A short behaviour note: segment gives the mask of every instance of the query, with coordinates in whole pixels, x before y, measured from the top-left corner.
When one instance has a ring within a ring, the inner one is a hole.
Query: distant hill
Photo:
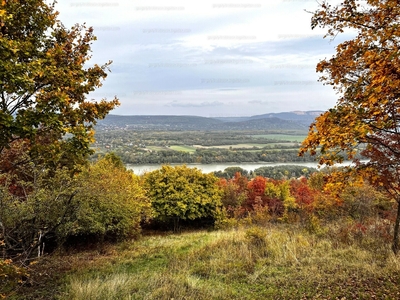
[[[304,124],[308,125],[312,123],[316,117],[323,113],[322,111],[295,111],[291,112],[271,113],[268,114],[258,115],[250,117],[251,120],[258,119],[273,118],[277,118],[285,120],[295,121],[299,121]]]
[[[148,115],[136,115],[130,116],[109,114],[104,120],[100,120],[95,128],[98,130],[112,129],[153,130],[306,130],[316,117],[322,113],[322,111],[309,111],[303,112],[298,111],[294,112],[272,113],[248,117],[206,118],[208,117],[190,116]]]
[[[320,115],[324,111],[294,111],[292,112],[270,113],[259,115],[252,116],[248,117],[219,117],[215,119],[225,122],[240,122],[258,119],[274,118],[278,118],[283,120],[294,121],[299,121],[304,124],[308,125],[312,123],[316,117]]]
[[[98,122],[98,129],[109,128],[142,129],[149,129],[180,130],[195,130],[206,129],[210,127],[217,126],[223,122],[215,119],[195,116],[183,116],[153,115],[135,115],[131,116],[115,115],[109,114],[105,119]]]
[[[218,125],[219,129],[224,130],[307,130],[311,122],[308,124],[304,124],[301,122],[289,120],[286,120],[278,118],[262,118],[258,119],[251,119],[246,121],[232,122],[225,122]]]

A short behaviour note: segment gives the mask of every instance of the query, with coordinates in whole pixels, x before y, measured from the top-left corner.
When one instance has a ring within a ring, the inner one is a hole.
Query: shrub
[[[131,171],[127,170],[114,155],[107,155],[84,170],[78,177],[81,187],[74,200],[75,208],[74,213],[70,218],[70,222],[64,225],[60,234],[66,237],[77,237],[91,236],[101,240],[105,238],[116,239],[120,239],[137,235],[140,231],[140,222],[147,219],[151,216],[151,207],[150,202],[140,184],[140,178]]]
[[[219,219],[224,217],[224,212],[221,200],[221,191],[217,185],[218,178],[211,174],[204,174],[199,170],[195,168],[189,168],[186,166],[178,166],[174,167],[168,166],[162,166],[162,168],[144,175],[144,183],[148,196],[151,200],[151,203],[155,213],[155,220],[166,222],[174,222],[176,231],[179,220],[197,220],[210,218],[214,222]]]
[[[7,296],[18,284],[22,283],[23,278],[27,277],[28,275],[25,269],[18,267],[13,264],[11,259],[0,259],[0,299],[5,299]]]

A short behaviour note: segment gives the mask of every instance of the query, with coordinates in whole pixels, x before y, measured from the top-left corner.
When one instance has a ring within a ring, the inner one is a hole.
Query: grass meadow
[[[196,152],[196,148],[191,146],[177,145],[172,145],[169,147],[171,150],[187,152],[192,153]]]
[[[52,269],[59,278],[53,282],[52,289],[48,283],[34,292],[24,291],[31,296],[17,299],[44,299],[51,294],[53,299],[94,300],[127,299],[191,299],[195,300],[224,299],[400,299],[400,259],[392,254],[389,243],[369,237],[360,240],[353,236],[341,237],[334,227],[327,228],[321,233],[311,233],[301,228],[269,224],[265,226],[251,226],[219,231],[202,231],[172,234],[145,236],[135,241],[121,243],[117,245],[105,245],[98,249],[71,254],[61,254],[49,257],[48,269]]]

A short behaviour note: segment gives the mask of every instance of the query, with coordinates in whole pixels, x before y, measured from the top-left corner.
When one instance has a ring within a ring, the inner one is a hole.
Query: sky
[[[220,0],[184,1],[174,0],[162,1],[148,0],[144,1],[132,0],[59,0],[55,7],[59,14],[60,21],[68,28],[77,23],[93,27],[97,40],[92,45],[92,58],[87,65],[100,64],[112,60],[111,71],[101,87],[87,97],[94,100],[119,98],[121,104],[111,114],[128,115],[194,115],[208,117],[235,117],[292,111],[326,110],[334,106],[338,97],[334,90],[318,81],[320,74],[315,71],[318,61],[333,57],[337,44],[351,37],[347,33],[332,40],[323,37],[327,30],[319,28],[311,30],[311,12],[319,8],[316,0]],[[334,5],[339,1],[328,1]]]

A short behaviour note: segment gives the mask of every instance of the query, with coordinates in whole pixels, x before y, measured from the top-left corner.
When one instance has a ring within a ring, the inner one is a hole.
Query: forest
[[[174,118],[180,130],[163,130],[141,125],[147,118],[140,118],[139,128],[96,127],[110,112],[122,104],[118,98],[94,100],[87,95],[102,86],[110,71],[111,62],[88,66],[95,37],[92,27],[77,24],[68,29],[60,20],[56,5],[40,0],[0,1],[0,229],[0,299],[347,299],[398,299],[400,294],[400,177],[400,106],[398,89],[400,85],[399,26],[400,7],[397,0],[367,0],[367,8],[359,0],[347,0],[334,6],[323,0],[312,14],[311,28],[325,28],[327,37],[334,38],[348,28],[357,32],[351,40],[339,43],[334,57],[322,60],[315,66],[321,81],[337,90],[339,98],[334,107],[318,115],[305,131],[296,131],[290,121],[285,129],[278,128],[277,119],[212,120],[218,130],[197,130],[197,124],[185,131],[180,122],[191,118]],[[190,162],[296,161],[317,160],[322,168],[314,169],[295,166],[263,167],[249,173],[238,166],[214,173],[204,173],[183,163]],[[139,175],[126,168],[126,162],[163,164],[159,169]],[[345,160],[351,160],[352,166],[336,167]],[[242,121],[255,127],[243,129]],[[171,167],[172,161],[183,164]]]

